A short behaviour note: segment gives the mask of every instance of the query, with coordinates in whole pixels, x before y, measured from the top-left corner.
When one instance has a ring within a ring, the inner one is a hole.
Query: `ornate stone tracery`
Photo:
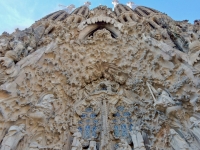
[[[175,21],[166,15],[153,9],[137,5],[133,8],[131,2],[129,7],[114,0],[115,10],[102,6],[89,10],[90,1],[71,12],[58,11],[43,18],[35,23],[29,28],[23,31],[17,30],[13,34],[3,33],[0,37],[0,131],[1,149],[32,150],[42,149],[53,150],[63,150],[67,149],[78,150],[129,150],[133,149],[144,150],[164,149],[168,150],[193,149],[198,150],[200,146],[200,129],[199,125],[200,115],[200,93],[199,89],[200,85],[200,55],[199,27],[198,20],[193,25],[185,21]]]

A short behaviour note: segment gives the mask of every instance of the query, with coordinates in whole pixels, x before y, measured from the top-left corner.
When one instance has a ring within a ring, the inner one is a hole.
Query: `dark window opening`
[[[151,8],[147,8],[148,9],[151,10],[152,12],[157,13],[159,12]],[[146,8],[146,7],[145,7]]]
[[[59,17],[62,13],[60,13],[58,14],[54,16],[53,16],[52,20],[54,20]]]
[[[71,22],[74,22],[75,18],[76,17],[72,17]]]
[[[138,12],[137,10],[134,10],[135,12],[136,13],[140,16],[142,17],[143,15]]]
[[[66,14],[59,20],[61,21],[65,19],[68,15]]]
[[[111,37],[113,38],[117,38],[117,35],[108,29],[104,27],[104,23],[101,24],[103,25],[101,25],[97,28],[89,33],[86,37],[90,37],[94,36],[94,33],[99,30],[101,30],[105,28],[107,30],[111,33]],[[100,23],[100,22],[99,21],[99,23]]]
[[[134,22],[135,20],[135,19],[131,13],[130,17]]]
[[[122,11],[120,7],[118,5],[118,9],[121,14],[122,12]]]
[[[160,25],[157,19],[158,18],[153,18],[153,21],[158,25]]]
[[[150,13],[143,9],[139,9],[142,11],[147,15],[151,14]]]
[[[79,17],[77,23],[80,23],[82,19],[80,18]]]
[[[156,29],[150,22],[149,24],[152,29]]]
[[[126,23],[128,21],[126,17],[127,16],[123,16],[123,19]]]
[[[85,15],[86,9],[85,7],[81,13],[83,15]]]
[[[124,7],[126,11],[129,11],[128,6],[126,6]]]

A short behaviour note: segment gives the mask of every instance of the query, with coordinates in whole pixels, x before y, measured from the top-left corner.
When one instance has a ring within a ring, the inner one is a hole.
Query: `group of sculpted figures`
[[[14,150],[16,149],[18,144],[23,138],[26,134],[25,126],[24,124],[20,124],[19,126],[14,125],[10,127],[1,144],[1,150]],[[173,107],[175,106],[175,102],[173,100],[167,92],[163,90],[164,91],[160,91],[160,93],[157,99],[154,97],[156,101],[155,100],[154,106],[159,109],[159,110],[164,111],[169,107]],[[169,131],[170,139],[169,141],[171,146],[176,150],[183,150],[190,149],[188,143],[174,130],[176,129],[170,129]],[[35,115],[45,115],[51,113],[52,108],[52,104],[51,103],[55,100],[53,94],[46,94],[36,105],[38,108],[42,108],[47,111],[42,112],[45,114],[41,114],[42,111],[38,112],[31,116],[38,117]],[[134,150],[145,150],[144,140],[143,139],[140,128],[136,126],[137,127],[132,127],[132,129],[129,133],[132,140],[134,147],[133,145]],[[84,141],[81,132],[77,129],[75,133],[71,136],[73,136],[73,141],[71,145],[71,150],[82,150]],[[190,129],[189,129],[198,142],[200,142],[200,121],[193,117],[190,117],[190,120],[191,124]],[[129,150],[133,149],[131,147],[126,140],[127,139],[121,139],[119,143],[117,145],[117,150]],[[94,138],[89,139],[89,145],[88,150],[97,150],[97,144]],[[43,146],[38,144],[41,141],[35,142],[30,143],[29,149],[38,149]],[[155,89],[149,84],[147,84],[152,94]]]
[[[25,126],[24,124],[20,124],[19,126],[14,125],[10,127],[1,144],[1,150],[14,150],[17,148],[18,144],[22,138],[26,135]],[[29,115],[32,119],[43,119],[45,122],[45,116],[48,117],[48,115],[51,115],[53,107],[52,104],[53,101],[55,101],[54,96],[53,94],[47,94],[43,96],[35,106],[37,109],[38,110],[34,112]],[[36,150],[43,147],[44,148],[45,146],[40,145],[41,139],[41,137],[40,137],[36,140],[38,141],[31,142],[29,148],[31,150]]]
[[[176,106],[176,103],[168,92],[159,88],[158,90],[155,90],[154,87],[147,83],[147,85],[154,100],[154,107],[158,110],[163,112],[167,115],[172,112],[177,112],[180,108],[181,110],[181,106]],[[181,137],[175,130],[176,129],[170,129],[169,131],[170,139],[169,141],[171,146],[176,150],[186,150],[191,148],[184,138]],[[189,128],[190,131],[197,141],[200,142],[200,121],[198,120],[194,117],[190,117],[190,121],[191,125]],[[154,95],[158,95],[156,99]]]
[[[164,90],[160,89],[156,89],[148,83],[147,84],[147,85],[153,97],[154,101],[154,107],[158,110],[163,112],[167,115],[169,115],[178,109],[179,109],[179,106],[176,106],[176,103],[168,92]],[[186,150],[191,149],[191,148],[184,138],[180,136],[178,132],[174,129],[173,128],[169,129],[169,141],[172,148],[176,150]],[[129,133],[131,137],[134,147],[133,145],[134,150],[146,150],[144,143],[143,137],[141,133],[141,129],[140,128],[136,126],[136,127],[132,129]],[[200,142],[200,121],[193,117],[190,117],[190,121],[191,125],[189,129],[198,142]],[[74,134],[74,139],[72,145],[72,150],[82,150],[82,145],[83,141],[81,133],[80,133],[78,129]],[[125,139],[122,138],[118,144],[117,150],[132,150],[132,148]],[[97,149],[95,141],[90,141],[89,147],[88,150],[95,150]]]
[[[136,129],[130,132],[130,135],[132,140],[134,144],[134,150],[146,150],[146,147],[145,149],[143,138],[140,130],[139,127],[136,127]],[[73,135],[73,141],[71,146],[72,146],[71,150],[81,150],[83,149],[82,147],[82,143],[85,141],[82,139],[82,135],[78,129],[77,129],[75,133]],[[121,139],[119,144],[118,142],[118,145],[117,150],[132,150],[131,146],[128,143],[125,139]],[[87,150],[97,150],[97,146],[96,141],[92,140],[90,140],[89,147]]]

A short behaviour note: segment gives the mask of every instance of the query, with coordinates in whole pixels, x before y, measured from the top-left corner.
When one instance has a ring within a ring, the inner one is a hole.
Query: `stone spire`
[[[119,1],[117,0],[113,0],[112,3],[114,5],[114,9],[119,3]]]
[[[88,9],[91,4],[92,3],[88,1],[83,4],[88,7]]]

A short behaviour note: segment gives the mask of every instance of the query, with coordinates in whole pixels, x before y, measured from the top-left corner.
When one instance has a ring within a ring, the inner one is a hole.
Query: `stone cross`
[[[88,7],[91,5],[91,4],[92,3],[88,1],[83,4]]]
[[[76,6],[72,4],[68,6],[60,5],[58,6],[63,7],[65,8],[62,10],[64,10],[69,14],[72,12],[75,7]]]
[[[128,6],[132,9],[133,9],[134,2],[128,2],[127,5]]]
[[[67,5],[66,12],[70,14],[73,10],[75,7],[76,6],[72,4],[68,6]]]
[[[117,0],[113,0],[112,3],[114,5],[114,9],[119,3],[119,1]]]

